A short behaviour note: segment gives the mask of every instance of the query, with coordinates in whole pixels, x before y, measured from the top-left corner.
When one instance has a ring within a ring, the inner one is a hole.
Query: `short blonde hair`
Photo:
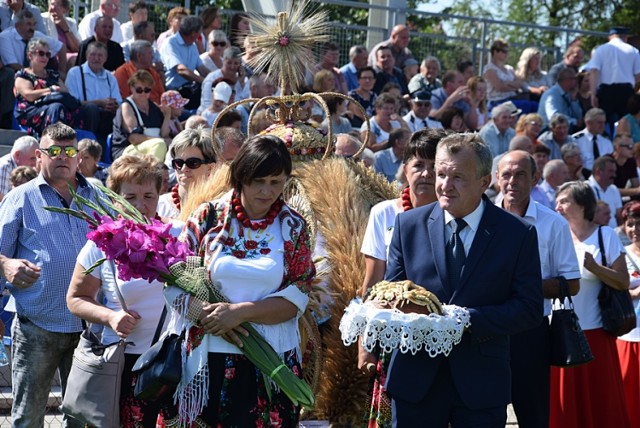
[[[535,113],[530,113],[521,116],[516,123],[515,130],[517,134],[523,133],[525,132],[526,124],[533,121],[538,122],[543,127],[543,122],[542,118],[539,114]]]
[[[154,79],[152,75],[148,71],[144,70],[137,70],[127,81],[127,85],[132,86],[138,83],[142,83],[147,85],[151,87],[155,84]]]
[[[107,187],[117,193],[120,193],[121,187],[124,183],[142,184],[148,182],[154,183],[157,191],[159,192],[162,186],[163,176],[161,165],[156,158],[150,155],[139,156],[137,155],[123,155],[114,161],[109,170],[109,175],[107,179]]]

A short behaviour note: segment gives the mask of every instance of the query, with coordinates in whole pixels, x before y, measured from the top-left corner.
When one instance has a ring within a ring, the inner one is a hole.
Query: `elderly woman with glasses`
[[[154,426],[163,403],[137,399],[134,395],[134,388],[136,377],[131,371],[135,362],[150,346],[156,330],[161,322],[165,302],[163,296],[163,283],[156,281],[151,282],[141,279],[121,280],[117,278],[118,268],[113,262],[105,262],[90,273],[85,271],[106,255],[92,241],[88,241],[79,254],[67,294],[67,305],[73,314],[85,320],[105,327],[102,334],[102,343],[113,343],[125,338],[129,343],[125,351],[125,365],[121,380],[120,409],[121,427],[129,428]],[[161,165],[153,157],[124,155],[112,164],[107,184],[110,189],[123,197],[147,218],[155,218],[159,195],[163,179]],[[177,236],[182,226],[173,225],[170,232]],[[126,309],[121,305],[118,293],[122,296]],[[97,298],[100,290],[104,298]]]
[[[209,177],[216,165],[216,155],[214,150],[210,132],[203,128],[183,130],[173,140],[169,148],[169,155],[171,159],[171,164],[175,171],[177,184],[171,188],[170,192],[161,196],[158,211],[159,215],[170,218],[176,218],[181,214],[182,202],[186,200],[189,190],[194,184]]]
[[[220,30],[215,30],[210,32],[208,38],[208,50],[201,54],[200,58],[205,66],[211,71],[213,71],[221,69],[223,65],[223,59],[222,57],[225,50],[229,45],[229,41],[224,31]]]
[[[117,112],[113,124],[112,156],[114,160],[122,154],[150,154],[163,161],[167,151],[168,139],[170,134],[171,108],[167,106],[159,107],[149,100],[154,83],[154,79],[147,70],[139,70],[130,77],[127,82],[132,95],[124,99]]]
[[[16,104],[14,115],[19,125],[24,128],[30,135],[39,136],[42,131],[51,124],[58,122],[63,122],[72,126],[80,125],[79,114],[80,103],[71,96],[57,71],[45,68],[51,57],[50,47],[44,39],[33,38],[28,42],[26,55],[30,65],[18,71],[15,76],[14,89]],[[64,93],[72,102],[66,105],[61,98],[56,103],[52,100],[56,93]],[[71,108],[74,104],[78,104],[75,108]]]

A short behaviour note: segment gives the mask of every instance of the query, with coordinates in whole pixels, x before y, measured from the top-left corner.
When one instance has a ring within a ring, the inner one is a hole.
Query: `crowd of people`
[[[196,16],[179,6],[168,13],[167,29],[157,37],[143,0],[129,4],[129,22],[119,23],[120,0],[100,0],[100,7],[78,23],[68,17],[69,0],[50,0],[46,14],[24,0],[0,4],[0,109],[5,127],[13,120],[30,134],[16,140],[10,153],[0,159],[0,273],[12,299],[5,309],[16,313],[11,326],[12,347],[13,425],[28,427],[42,424],[51,379],[59,369],[63,392],[83,320],[104,326],[103,343],[129,339],[120,403],[122,426],[182,426],[186,420],[199,426],[296,426],[300,410],[281,391],[272,396],[259,371],[243,356],[238,336],[247,333],[240,324],[250,321],[296,374],[303,370],[297,322],[307,308],[315,272],[312,255],[321,252],[305,220],[284,199],[283,190],[295,167],[285,142],[271,135],[246,136],[250,124],[254,135],[270,126],[267,110],[251,111],[253,103],[226,110],[233,102],[279,94],[266,72],[253,70],[250,60],[255,54],[248,17],[241,12],[233,16],[229,32],[223,31],[217,8],[209,7]],[[612,28],[608,42],[595,49],[587,63],[579,39],[569,46],[562,61],[545,72],[538,48],[524,48],[515,69],[509,65],[510,44],[501,38],[492,42],[489,61],[478,76],[473,62],[462,58],[455,69],[444,71],[436,55],[417,60],[410,51],[410,28],[397,24],[389,38],[370,49],[359,45],[350,47],[348,64],[339,64],[340,46],[330,41],[320,46],[317,62],[308,66],[300,92],[335,93],[326,97],[327,112],[312,100],[300,106],[318,129],[334,131],[333,155],[354,166],[361,162],[390,183],[400,196],[373,206],[361,245],[364,262],[362,293],[381,280],[410,280],[434,292],[443,302],[468,308],[472,325],[449,357],[359,351],[357,364],[371,379],[363,426],[422,426],[426,411],[435,426],[505,426],[507,403],[513,403],[520,427],[637,427],[640,404],[640,335],[637,329],[618,339],[603,331],[597,296],[600,288],[629,289],[636,308],[640,306],[640,177],[640,52],[626,42],[625,28]],[[200,257],[231,303],[194,302],[188,313],[177,310],[185,302],[182,290],[156,282],[118,280],[118,267],[108,262],[90,273],[84,271],[105,255],[87,236],[87,223],[44,210],[43,206],[76,207],[70,189],[92,201],[104,196],[95,183],[104,184],[148,217],[161,220]],[[136,379],[130,368],[148,347],[159,323],[175,333],[188,324],[188,374],[173,400],[146,402],[132,394]],[[549,367],[549,314],[563,287],[568,288],[595,359],[578,369]],[[189,211],[184,209],[224,162],[229,165],[225,195]],[[92,132],[96,139],[79,139],[75,129]],[[171,311],[171,322],[165,325],[164,307]],[[81,426],[69,417],[66,426]]]

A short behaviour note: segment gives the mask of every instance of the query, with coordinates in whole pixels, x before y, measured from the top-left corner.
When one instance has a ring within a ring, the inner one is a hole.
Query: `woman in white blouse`
[[[121,383],[120,408],[120,419],[122,427],[154,426],[162,405],[162,402],[148,402],[138,399],[134,395],[135,376],[130,371],[140,355],[150,347],[165,305],[163,295],[163,283],[156,281],[150,283],[143,279],[133,279],[126,281],[117,278],[118,269],[113,262],[105,262],[90,273],[84,272],[97,261],[105,257],[103,251],[99,249],[93,241],[88,241],[79,254],[67,295],[67,305],[73,314],[87,321],[105,326],[101,339],[103,344],[109,344],[125,338],[130,344],[126,347],[125,366]],[[155,218],[159,195],[163,177],[159,163],[152,156],[120,156],[112,165],[107,183],[109,188],[122,196],[132,205],[148,218]],[[128,310],[123,310],[117,292],[120,292]],[[177,236],[181,227],[172,227],[172,233]],[[101,290],[105,299],[98,302],[97,297]]]
[[[590,186],[586,182],[575,181],[564,184],[558,189],[556,199],[556,211],[568,221],[581,270],[580,291],[573,298],[574,308],[594,356],[594,360],[581,366],[568,368],[552,368],[551,383],[550,428],[619,427],[631,427],[626,408],[621,373],[616,345],[616,338],[603,330],[598,295],[603,285],[622,291],[629,288],[629,278],[625,258],[625,250],[614,230],[607,226],[599,226],[593,222],[596,206],[596,199]],[[607,262],[603,264],[603,252]]]
[[[638,327],[617,339],[617,345],[625,392],[626,407],[632,421],[640,421],[640,328]],[[640,319],[640,201],[630,201],[622,209],[623,228],[632,244],[625,247],[627,268],[630,276],[630,292],[639,321]]]

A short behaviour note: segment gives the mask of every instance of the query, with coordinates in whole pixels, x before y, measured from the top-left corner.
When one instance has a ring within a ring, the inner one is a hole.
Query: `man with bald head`
[[[80,23],[78,29],[82,40],[83,40],[95,35],[95,21],[102,16],[106,16],[113,19],[113,32],[110,38],[117,43],[122,43],[124,40],[121,29],[121,24],[116,18],[121,8],[121,0],[100,0],[100,4],[99,9],[86,15]]]
[[[336,156],[341,156],[347,158],[352,158],[360,149],[362,145],[356,138],[348,134],[338,134],[336,137],[335,152],[334,152]]]
[[[414,58],[411,52],[408,48],[408,45],[410,41],[410,33],[408,28],[404,25],[396,25],[393,29],[390,38],[374,46],[369,55],[369,61],[368,59],[369,66],[375,66],[377,61],[376,51],[381,47],[389,47],[395,59],[395,66],[401,69],[403,68],[407,59]]]
[[[548,426],[549,410],[550,369],[549,356],[549,316],[551,312],[551,298],[560,297],[560,286],[565,283],[571,295],[578,294],[580,271],[568,223],[560,215],[536,202],[531,197],[531,192],[538,180],[538,175],[533,157],[525,151],[517,150],[506,153],[499,163],[497,178],[504,197],[500,205],[505,210],[519,217],[536,228],[542,278],[541,288],[545,299],[543,316],[538,326],[530,330],[511,335],[510,342],[512,401],[520,427],[542,428]]]
[[[112,36],[115,29],[115,20],[108,16],[102,16],[95,19],[95,35],[89,37],[81,42],[78,53],[77,61],[77,65],[83,64],[87,59],[89,44],[95,41],[100,42],[106,46],[107,52],[106,62],[104,64],[105,69],[112,72],[125,63],[124,54],[121,45],[112,40]]]

